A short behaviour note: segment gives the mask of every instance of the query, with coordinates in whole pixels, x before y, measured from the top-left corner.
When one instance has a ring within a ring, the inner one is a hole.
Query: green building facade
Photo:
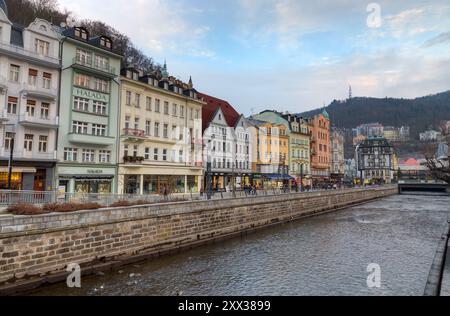
[[[58,188],[60,192],[75,193],[114,193],[117,189],[117,157],[120,80],[119,82],[121,57],[112,51],[113,43],[107,36],[91,37],[85,28],[74,27],[61,31],[64,37],[62,41],[62,66],[60,92],[60,126],[58,138],[58,161],[56,172]]]

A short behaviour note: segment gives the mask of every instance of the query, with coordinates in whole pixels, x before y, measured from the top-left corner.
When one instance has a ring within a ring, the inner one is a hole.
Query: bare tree
[[[428,150],[425,154],[427,165],[432,174],[436,179],[444,181],[450,185],[450,127],[448,122],[442,122],[440,129],[442,134],[445,138],[448,146],[449,146],[449,150],[448,155],[446,158],[441,157],[437,157],[436,151]]]

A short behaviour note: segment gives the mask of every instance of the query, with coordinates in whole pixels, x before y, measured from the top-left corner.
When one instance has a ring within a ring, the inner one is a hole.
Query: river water
[[[329,214],[309,218],[296,222],[268,229],[246,236],[127,267],[119,271],[83,278],[81,289],[68,289],[65,284],[54,285],[39,290],[33,295],[188,295],[198,296],[321,295],[422,295],[441,235],[445,232],[450,212],[450,197],[426,196],[403,196],[396,196]],[[372,289],[367,286],[368,264],[377,263],[381,269],[381,287]]]

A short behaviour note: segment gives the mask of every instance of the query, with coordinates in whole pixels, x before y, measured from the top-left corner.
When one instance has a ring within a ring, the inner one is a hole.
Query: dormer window
[[[101,37],[100,40],[100,46],[104,48],[106,48],[110,50],[112,49],[112,42],[109,38],[105,37]]]
[[[169,88],[169,86],[167,82],[164,82],[164,89],[168,90]]]
[[[135,81],[139,80],[139,74],[137,72],[133,72],[133,80],[137,80]]]
[[[87,41],[89,36],[88,37],[88,33],[86,29],[77,27],[79,28],[75,28],[75,32],[74,33],[75,37],[77,37],[83,40]]]
[[[126,77],[130,79],[132,78],[132,72],[128,70],[126,72]]]

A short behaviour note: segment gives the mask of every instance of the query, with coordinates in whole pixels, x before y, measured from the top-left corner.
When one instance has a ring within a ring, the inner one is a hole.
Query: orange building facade
[[[311,172],[314,186],[330,182],[332,161],[331,150],[332,152],[331,141],[330,118],[328,113],[324,110],[321,114],[309,119],[309,129],[311,136]]]

